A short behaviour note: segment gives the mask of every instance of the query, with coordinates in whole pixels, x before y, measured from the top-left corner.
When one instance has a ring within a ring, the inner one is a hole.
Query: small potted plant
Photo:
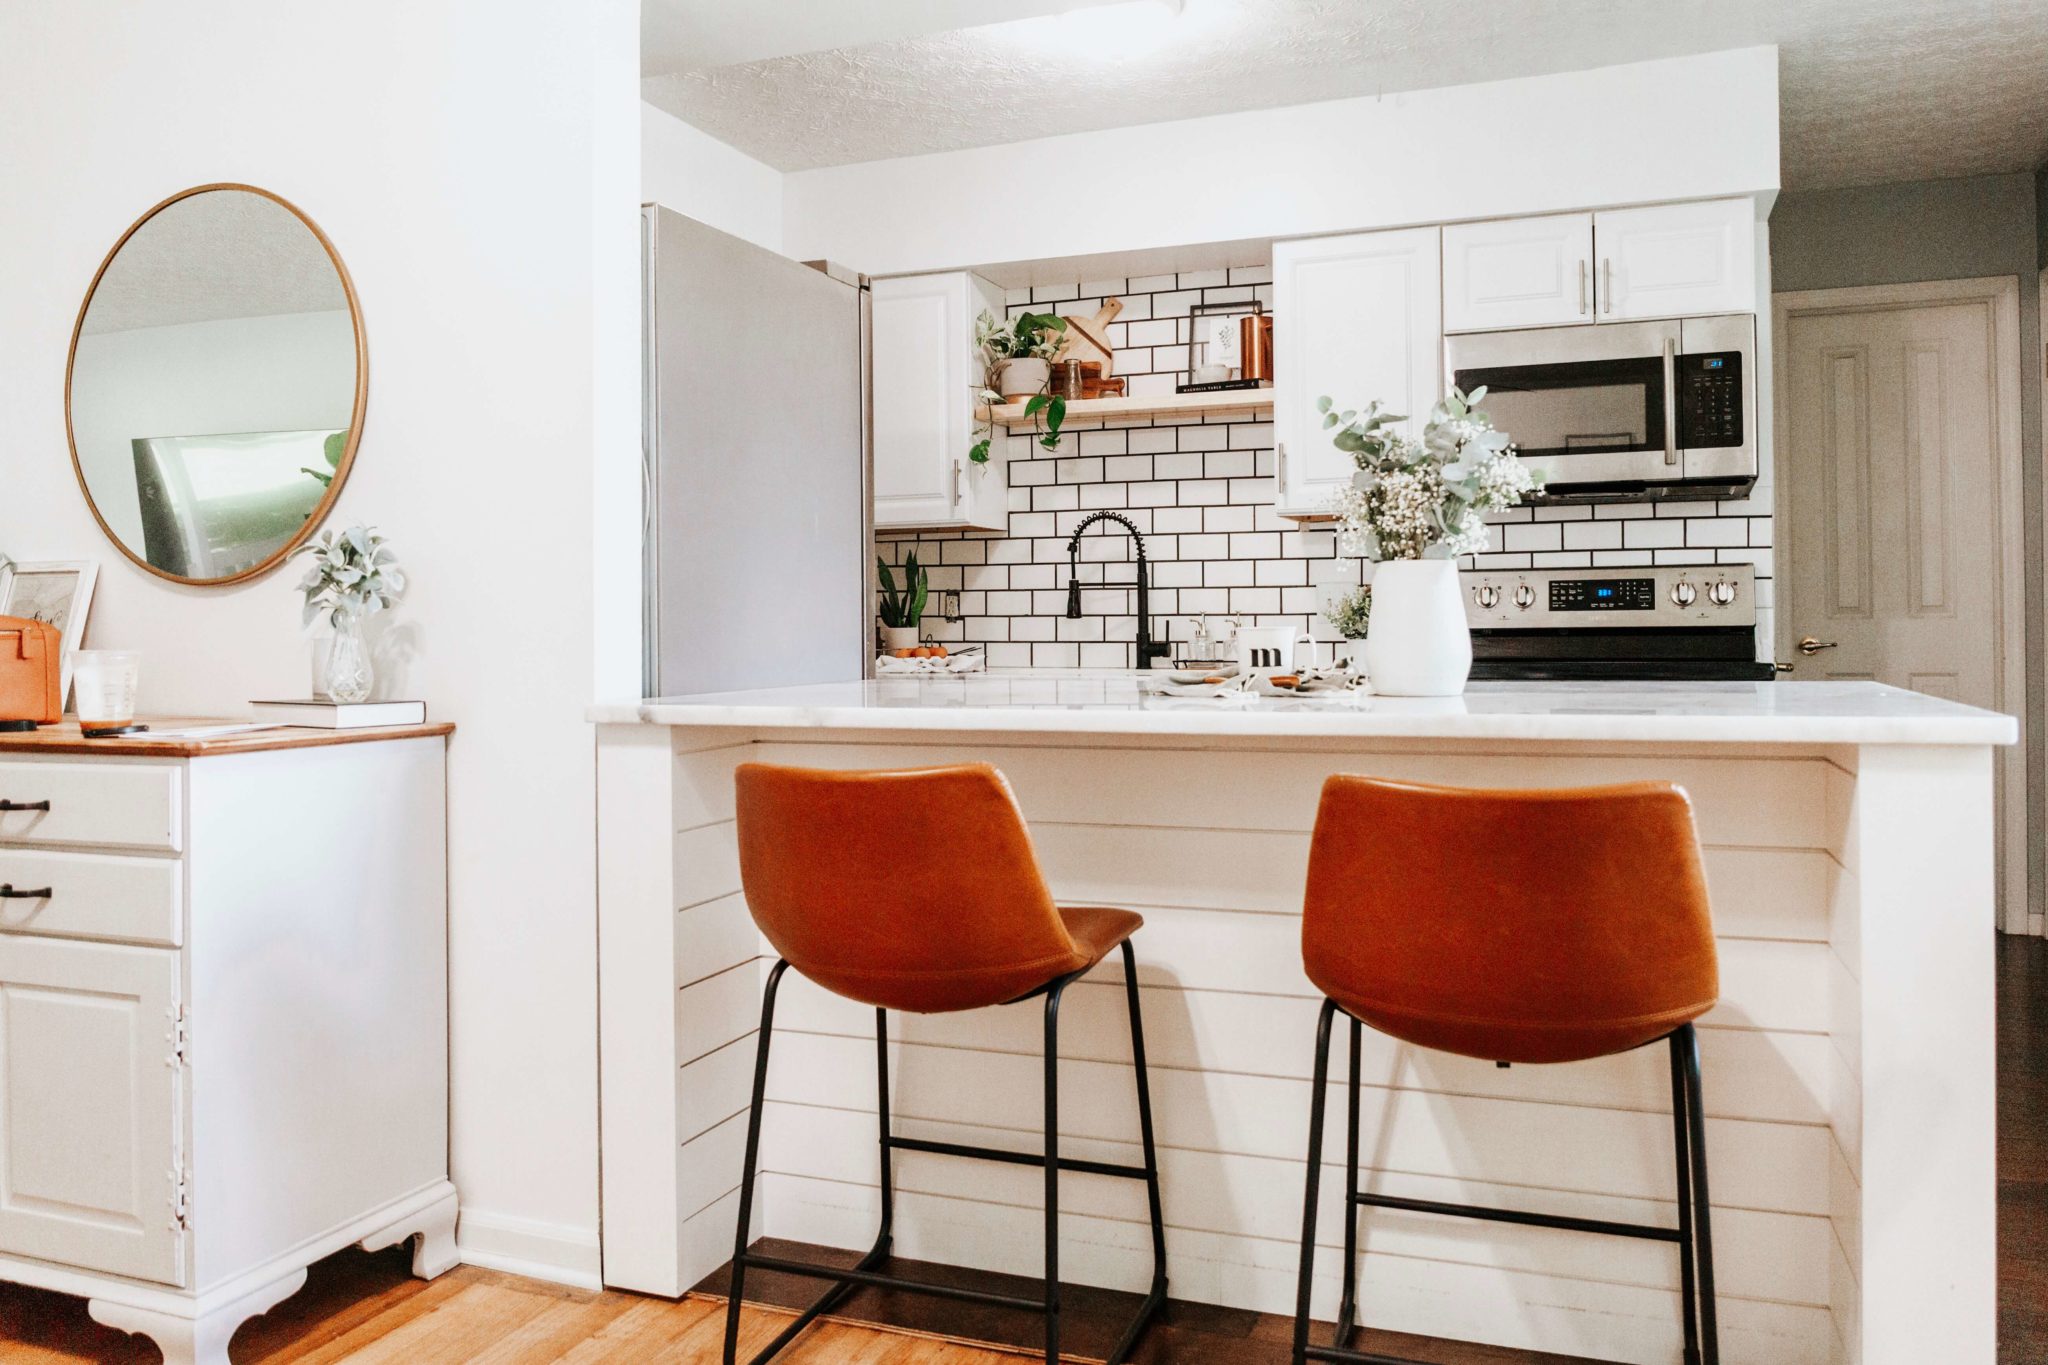
[[[1354,671],[1362,671],[1364,667],[1364,643],[1367,637],[1372,604],[1372,589],[1370,585],[1363,585],[1352,589],[1342,597],[1330,602],[1323,612],[1324,617],[1343,637],[1346,657]]]
[[[358,525],[341,532],[327,531],[296,549],[292,557],[307,556],[314,562],[298,586],[304,597],[302,625],[308,626],[324,614],[334,629],[328,648],[325,676],[326,695],[338,703],[356,703],[368,699],[374,683],[372,662],[362,634],[363,618],[394,606],[407,585],[385,538],[370,527]]]
[[[889,565],[878,554],[877,565],[881,588],[879,611],[882,623],[883,647],[885,652],[916,648],[920,642],[919,629],[928,594],[928,572],[919,564],[914,550],[907,554],[904,566],[904,587],[900,593]]]
[[[983,380],[976,397],[985,410],[968,456],[974,464],[987,463],[995,431],[994,408],[1004,402],[1026,400],[1026,417],[1043,420],[1038,439],[1046,451],[1058,449],[1067,401],[1050,393],[1050,363],[1067,346],[1067,322],[1056,315],[1025,313],[1007,326],[985,310],[976,321],[976,343],[983,367]]]
[[[1334,445],[1352,456],[1358,472],[1332,505],[1340,520],[1339,553],[1362,556],[1374,563],[1372,616],[1365,656],[1375,691],[1391,695],[1437,697],[1461,694],[1470,671],[1471,643],[1457,571],[1456,557],[1484,550],[1490,541],[1485,512],[1516,507],[1538,482],[1515,455],[1508,434],[1497,431],[1478,405],[1486,394],[1483,386],[1467,395],[1455,389],[1433,409],[1419,439],[1400,433],[1393,425],[1403,420],[1374,402],[1363,411],[1336,411],[1328,396],[1317,400]]]

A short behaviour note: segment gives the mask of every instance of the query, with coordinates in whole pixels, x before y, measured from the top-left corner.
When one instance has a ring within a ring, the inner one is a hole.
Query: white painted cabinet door
[[[967,271],[878,280],[871,287],[873,455],[876,528],[935,527],[1007,528],[1006,448],[999,432],[987,465],[972,464],[974,387],[979,378],[973,347],[973,321],[983,308],[1002,314],[1000,295]]]
[[[173,1210],[182,1068],[172,1064],[173,1011],[179,977],[178,955],[171,950],[10,937],[0,938],[0,1251],[172,1285],[184,1282],[184,1237]]]
[[[1598,212],[1593,218],[1598,269],[1597,292],[1600,321],[1756,311],[1754,209],[1749,198],[1739,198]]]
[[[1363,409],[1374,398],[1409,418],[1408,429],[1417,431],[1441,393],[1440,230],[1430,227],[1275,243],[1274,250],[1276,355],[1275,422],[1278,512],[1295,517],[1325,512],[1332,495],[1348,484],[1355,469],[1350,456],[1334,447],[1316,405],[1325,394],[1339,407]]]
[[[1594,321],[1593,215],[1586,212],[1449,225],[1443,229],[1444,331],[1455,332],[1572,324]]]

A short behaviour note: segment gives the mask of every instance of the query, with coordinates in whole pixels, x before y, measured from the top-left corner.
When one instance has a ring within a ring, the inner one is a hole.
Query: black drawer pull
[[[5,799],[0,799],[0,813],[23,811],[37,811],[48,813],[51,809],[51,802],[47,799],[35,802],[16,802]]]
[[[0,899],[52,899],[53,888],[49,887],[38,889],[16,889],[12,884],[0,883]]]

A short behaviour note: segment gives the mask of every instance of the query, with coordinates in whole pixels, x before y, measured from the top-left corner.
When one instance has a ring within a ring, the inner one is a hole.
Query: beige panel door
[[[1826,293],[1802,294],[1794,307],[1780,298],[1778,346],[1784,362],[1776,458],[1788,524],[1780,552],[1780,658],[1791,662],[1796,680],[1868,679],[2015,714],[2023,703],[2016,670],[2023,643],[2012,612],[2019,568],[2016,474],[2003,468],[1998,297],[1909,299],[1936,286],[1908,286],[1897,304],[1868,303],[1879,291],[1839,291],[1845,306],[1830,310]],[[2009,860],[2001,892],[2024,901],[2024,852]],[[2023,798],[2016,765],[2000,765],[2000,797]],[[2002,840],[2016,823],[2001,819]]]

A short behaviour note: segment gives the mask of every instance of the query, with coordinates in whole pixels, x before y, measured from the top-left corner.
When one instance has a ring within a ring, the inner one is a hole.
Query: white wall
[[[417,652],[410,676],[434,715],[460,725],[450,747],[452,1143],[466,1254],[593,1282],[597,1272],[593,738],[581,712],[596,691],[631,692],[638,581],[636,506],[637,434],[637,6],[626,0],[567,5],[540,0],[211,0],[203,12],[133,0],[0,7],[0,395],[0,548],[17,558],[95,557],[103,566],[89,641],[144,651],[144,704],[158,710],[234,714],[249,697],[304,690],[307,654],[288,573],[230,589],[179,589],[140,573],[100,538],[66,458],[62,402],[66,346],[76,310],[101,256],[140,211],[181,187],[231,178],[263,185],[296,202],[327,231],[352,272],[366,315],[372,376],[364,442],[334,522],[372,521],[391,535],[415,585],[400,614]]]
[[[1775,191],[1779,181],[1776,48],[1762,47],[1578,72],[1204,118],[793,173],[786,177],[785,245],[798,259],[829,258],[872,275],[1629,203]]]
[[[642,196],[645,201],[657,203],[730,234],[779,253],[784,247],[784,175],[651,104],[641,103]]]
[[[143,537],[132,443],[136,438],[269,431],[345,430],[349,426],[355,390],[356,366],[353,326],[346,310],[227,319],[90,334],[80,337],[73,379],[73,431],[80,462],[100,514],[133,551],[142,553]],[[310,462],[321,468],[317,441]]]

